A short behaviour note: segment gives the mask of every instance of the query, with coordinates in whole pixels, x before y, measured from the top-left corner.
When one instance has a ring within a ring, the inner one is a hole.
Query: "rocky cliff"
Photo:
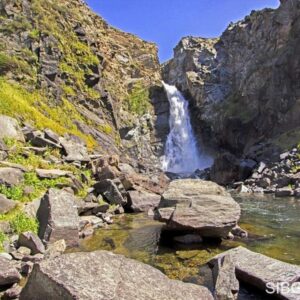
[[[222,149],[230,152],[239,157],[250,157],[256,160],[267,159],[278,153],[277,149],[289,148],[300,140],[300,121],[299,117],[300,109],[300,88],[299,84],[300,68],[299,50],[300,40],[300,3],[296,0],[284,0],[278,9],[265,9],[261,11],[254,11],[241,21],[229,25],[220,38],[210,39],[191,37],[186,37],[181,40],[174,50],[174,58],[163,65],[163,79],[169,83],[174,84],[189,97],[192,107],[194,126],[202,138],[216,149]]]
[[[153,163],[161,147],[164,133],[154,131],[156,122],[154,110],[160,108],[160,67],[158,62],[156,45],[146,42],[135,36],[116,29],[110,26],[100,17],[91,11],[82,0],[47,0],[43,1],[33,0],[2,0],[0,7],[0,113],[15,117],[40,129],[49,128],[60,134],[68,132],[83,138],[90,148],[96,148],[100,151],[129,154],[143,162],[144,158]]]

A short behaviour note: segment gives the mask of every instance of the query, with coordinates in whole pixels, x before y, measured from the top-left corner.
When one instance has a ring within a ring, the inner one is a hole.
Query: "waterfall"
[[[212,159],[208,156],[203,154],[199,148],[191,125],[187,101],[176,87],[163,83],[170,105],[170,115],[169,119],[170,131],[166,142],[164,155],[162,159],[162,169],[169,172],[181,174],[190,174],[199,169],[203,169],[212,165]]]

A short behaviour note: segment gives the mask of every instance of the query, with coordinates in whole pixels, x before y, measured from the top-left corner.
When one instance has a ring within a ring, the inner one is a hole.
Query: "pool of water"
[[[149,218],[146,214],[127,214],[117,217],[114,224],[105,229],[100,229],[92,236],[82,241],[79,251],[107,250],[133,258],[156,267],[165,273],[168,277],[210,286],[212,281],[208,281],[207,270],[201,267],[213,257],[219,253],[240,245],[244,246],[251,250],[291,263],[300,264],[300,200],[290,198],[256,197],[252,196],[246,197],[233,196],[241,204],[242,212],[240,225],[249,232],[249,238],[245,240],[230,241],[226,240],[221,243],[202,243],[187,247],[170,241],[160,242],[160,235],[162,224]],[[252,299],[251,294],[241,299]],[[260,299],[256,294],[253,299]],[[247,293],[244,289],[242,293]]]

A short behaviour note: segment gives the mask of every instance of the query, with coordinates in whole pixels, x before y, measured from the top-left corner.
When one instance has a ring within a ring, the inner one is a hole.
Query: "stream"
[[[187,246],[168,241],[160,241],[160,232],[163,224],[153,220],[145,214],[124,214],[115,218],[115,223],[107,228],[98,229],[93,236],[82,241],[79,250],[81,251],[108,250],[149,264],[159,269],[172,279],[178,279],[205,285],[210,287],[211,283],[207,281],[206,269],[201,267],[215,255],[234,247],[241,245],[251,250],[294,264],[300,264],[300,217],[300,201],[292,198],[277,198],[262,196],[232,196],[241,204],[242,214],[239,224],[250,233],[248,239],[231,241],[227,239],[220,244],[212,243],[195,244]],[[261,299],[255,294],[255,298],[239,297],[239,299]]]

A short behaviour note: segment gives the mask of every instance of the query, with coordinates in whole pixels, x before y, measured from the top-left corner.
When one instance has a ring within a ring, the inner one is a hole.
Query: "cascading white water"
[[[212,159],[208,156],[201,154],[197,146],[197,142],[191,125],[187,101],[176,87],[163,83],[170,105],[170,116],[169,118],[170,132],[167,138],[165,149],[165,153],[162,159],[162,167],[164,171],[181,174],[190,174],[199,169],[203,169],[209,167],[212,163]]]

